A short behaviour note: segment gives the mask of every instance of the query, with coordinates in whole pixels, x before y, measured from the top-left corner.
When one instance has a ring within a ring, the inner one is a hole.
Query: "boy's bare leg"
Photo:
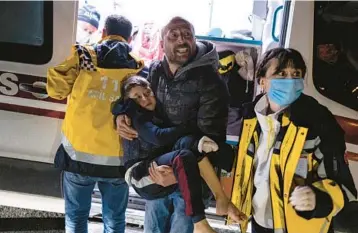
[[[240,212],[231,202],[226,195],[217,176],[215,171],[208,158],[206,157],[199,162],[198,166],[202,177],[205,181],[214,195],[216,200],[216,214],[221,215],[227,215],[236,222],[241,222],[246,219],[246,215]]]
[[[229,205],[229,201],[223,190],[220,182],[212,165],[207,157],[205,157],[198,164],[201,176],[205,181],[214,195],[214,196],[216,200],[216,213],[219,215],[223,215],[227,214],[227,210]]]
[[[206,219],[204,219],[194,224],[194,233],[216,233],[212,227],[211,227]]]

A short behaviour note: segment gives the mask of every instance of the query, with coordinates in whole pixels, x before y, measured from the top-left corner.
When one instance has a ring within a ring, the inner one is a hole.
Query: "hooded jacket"
[[[215,47],[212,43],[204,41],[198,41],[196,45],[197,48],[196,55],[185,64],[177,70],[175,74],[171,73],[167,59],[165,58],[161,61],[156,61],[150,65],[148,80],[151,84],[151,87],[157,98],[157,103],[161,104],[161,114],[158,118],[163,119],[167,126],[171,126],[180,125],[188,121],[194,121],[202,134],[211,138],[219,144],[226,142],[226,131],[229,103],[229,94],[226,85],[222,80],[218,72],[219,60],[218,54]],[[221,156],[213,156],[210,160],[214,165],[221,166],[220,163],[224,163],[221,167],[227,167],[231,162],[232,158],[217,158]]]
[[[143,62],[134,57],[130,52],[130,47],[121,36],[109,36],[91,46],[87,46],[75,45],[69,58],[61,64],[48,70],[47,79],[47,89],[49,96],[55,99],[63,99],[68,98],[68,105],[62,129],[63,136],[61,144],[57,152],[55,160],[55,166],[63,170],[90,176],[101,177],[124,177],[123,155],[119,137],[115,131],[113,124],[111,110],[111,103],[120,98],[120,81],[129,74],[134,74],[140,72],[143,67]]]
[[[176,73],[172,75],[166,58],[162,61],[157,61],[152,64],[149,70],[148,80],[151,82],[151,86],[158,100],[162,106],[163,114],[162,118],[165,119],[168,125],[179,125],[190,120],[196,121],[199,129],[206,135],[214,140],[225,141],[226,137],[226,130],[229,102],[229,97],[227,88],[225,84],[220,78],[218,71],[218,55],[213,44],[209,42],[199,41],[197,44],[197,53],[188,63],[178,69]]]

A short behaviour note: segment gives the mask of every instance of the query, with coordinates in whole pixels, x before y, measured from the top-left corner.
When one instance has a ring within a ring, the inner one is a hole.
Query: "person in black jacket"
[[[163,121],[163,125],[167,127],[180,125],[192,120],[201,132],[219,144],[225,142],[229,101],[227,88],[218,75],[218,55],[212,43],[195,40],[195,34],[193,25],[181,17],[174,17],[162,30],[162,39],[161,44],[165,53],[165,58],[161,61],[155,61],[150,65],[148,80],[160,106],[157,117]],[[191,218],[185,215],[184,202],[180,192],[174,192],[166,197],[146,202],[145,231],[149,233],[166,232],[176,232],[189,233],[193,232],[193,226]],[[177,182],[171,169],[160,166],[150,170],[154,182],[163,186],[168,186]],[[131,140],[139,134],[132,128],[130,118],[121,114],[117,119],[117,129],[121,137]],[[225,157],[213,156],[209,158],[213,165],[218,165],[221,161],[225,161]],[[159,172],[166,169],[165,173]]]
[[[205,207],[202,198],[201,179],[201,175],[215,195],[217,207],[216,212],[220,215],[228,215],[237,222],[241,222],[241,218],[245,219],[245,216],[241,216],[237,208],[229,201],[222,188],[219,180],[214,169],[205,154],[211,153],[215,156],[225,155],[234,157],[234,152],[231,146],[225,143],[218,145],[208,137],[197,134],[195,125],[186,124],[166,128],[162,128],[155,124],[154,112],[156,107],[156,102],[155,97],[150,87],[150,83],[145,79],[139,76],[131,76],[122,82],[121,87],[121,98],[113,106],[112,113],[116,116],[121,114],[125,114],[131,118],[133,126],[139,134],[139,138],[132,140],[122,139],[122,144],[124,152],[124,165],[127,169],[125,177],[128,184],[133,187],[140,196],[148,200],[164,197],[176,190],[175,185],[164,187],[153,182],[149,177],[149,173],[148,169],[151,163],[173,167],[174,173],[177,179],[180,191],[184,198],[185,204],[186,214],[192,217],[195,233],[203,232],[207,233],[214,232],[208,223],[206,219],[204,211]]]

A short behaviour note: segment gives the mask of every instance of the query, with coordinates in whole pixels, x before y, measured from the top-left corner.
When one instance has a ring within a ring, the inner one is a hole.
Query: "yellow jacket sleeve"
[[[49,68],[47,74],[47,91],[49,96],[55,99],[61,100],[66,98],[71,92],[76,79],[79,73],[79,57],[77,51],[73,46],[72,53],[65,61],[58,65],[52,68]]]

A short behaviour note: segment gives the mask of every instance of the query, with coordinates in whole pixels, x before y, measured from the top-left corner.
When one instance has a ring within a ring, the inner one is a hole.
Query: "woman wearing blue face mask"
[[[259,63],[256,76],[262,92],[253,102],[243,106],[243,120],[240,135],[239,148],[234,185],[234,189],[240,190],[233,198],[240,210],[248,216],[252,215],[252,233],[322,233],[333,232],[332,219],[342,208],[349,197],[357,197],[357,192],[349,168],[344,160],[345,146],[344,133],[327,108],[321,105],[313,98],[302,93],[304,88],[304,79],[306,72],[306,65],[300,53],[293,49],[277,48],[267,52]],[[246,232],[247,223],[243,223],[241,227],[242,232]]]

